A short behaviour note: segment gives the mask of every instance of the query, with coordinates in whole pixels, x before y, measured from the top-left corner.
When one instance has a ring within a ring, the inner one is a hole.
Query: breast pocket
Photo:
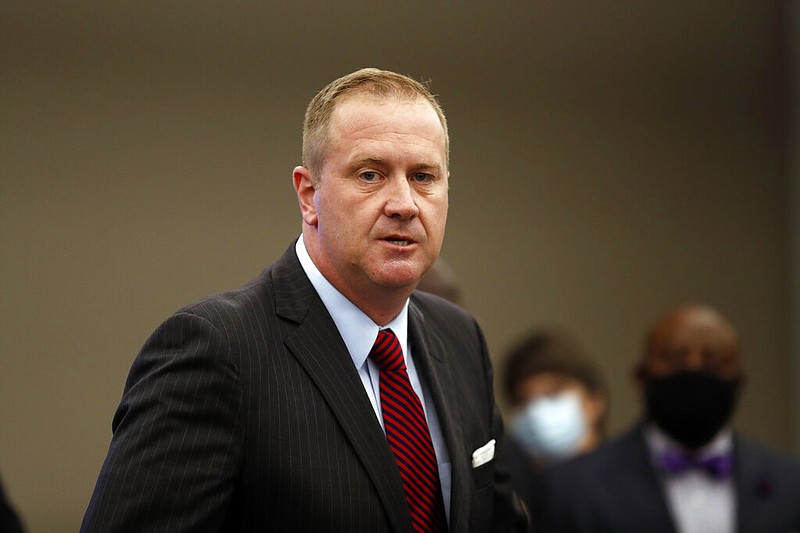
[[[481,489],[491,484],[494,469],[495,446],[496,442],[494,438],[472,452],[471,462],[473,469],[473,476],[477,488]]]
[[[494,472],[494,462],[490,460],[490,462],[473,469],[473,478],[477,489],[480,490],[491,485]]]

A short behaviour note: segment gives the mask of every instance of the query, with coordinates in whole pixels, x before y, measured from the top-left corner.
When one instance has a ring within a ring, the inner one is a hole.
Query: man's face
[[[726,321],[713,311],[701,308],[691,308],[671,315],[655,326],[651,333],[645,358],[640,369],[640,374],[652,377],[663,377],[686,371],[703,371],[723,379],[736,379],[742,374],[739,347],[735,331]]]
[[[709,443],[731,420],[743,379],[737,335],[733,327],[718,313],[710,308],[699,306],[679,308],[657,323],[649,333],[646,354],[636,374],[645,402],[647,418],[687,450],[696,450]]]
[[[379,100],[367,95],[349,95],[339,101],[332,115],[326,149],[317,186],[313,189],[301,185],[307,178],[295,171],[295,179],[306,228],[306,244],[317,267],[335,287],[352,300],[354,295],[374,294],[382,289],[411,291],[438,256],[444,236],[448,206],[448,172],[443,129],[435,110],[424,100]]]

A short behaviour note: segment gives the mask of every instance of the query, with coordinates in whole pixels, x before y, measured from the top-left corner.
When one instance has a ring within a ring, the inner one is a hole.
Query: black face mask
[[[645,392],[647,412],[650,419],[665,432],[677,441],[690,449],[696,449],[708,443],[730,419],[735,405],[740,379],[725,380],[705,372],[682,372],[664,377],[649,377],[645,379]]]

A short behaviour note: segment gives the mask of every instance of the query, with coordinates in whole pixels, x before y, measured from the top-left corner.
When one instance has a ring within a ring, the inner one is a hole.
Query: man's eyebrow
[[[373,156],[366,156],[360,157],[360,156],[353,159],[352,163],[355,165],[364,164],[364,163],[380,165],[385,164],[385,159],[379,157]]]
[[[367,165],[384,166],[389,164],[386,159],[378,156],[358,156],[353,158],[351,165],[355,167],[362,165]],[[409,170],[413,172],[424,171],[432,171],[440,174],[443,170],[443,166],[439,163],[433,162],[423,162],[410,166]]]
[[[430,170],[439,171],[442,169],[442,165],[435,163],[420,163],[420,164],[412,166],[412,170]]]
[[[377,169],[378,170],[383,171],[388,165],[385,159],[379,157],[367,156],[356,156],[349,160],[346,165],[350,172],[360,172],[367,168]]]

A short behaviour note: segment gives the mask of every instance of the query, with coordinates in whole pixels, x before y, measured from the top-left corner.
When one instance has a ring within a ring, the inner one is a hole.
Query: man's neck
[[[346,298],[377,325],[381,327],[385,326],[393,320],[401,313],[414,289],[414,285],[395,288],[390,288],[367,284],[355,290],[337,278],[334,272],[325,272],[320,268],[320,264],[313,256],[308,246],[307,236],[302,235],[298,247],[298,254],[305,252],[306,259],[310,261],[310,266],[337,291]]]
[[[361,293],[357,295],[348,293],[339,289],[342,294],[347,298],[379,326],[383,327],[394,319],[402,310],[406,302],[410,296],[410,292],[405,290],[398,294],[386,294],[385,289],[378,294],[373,295]]]

